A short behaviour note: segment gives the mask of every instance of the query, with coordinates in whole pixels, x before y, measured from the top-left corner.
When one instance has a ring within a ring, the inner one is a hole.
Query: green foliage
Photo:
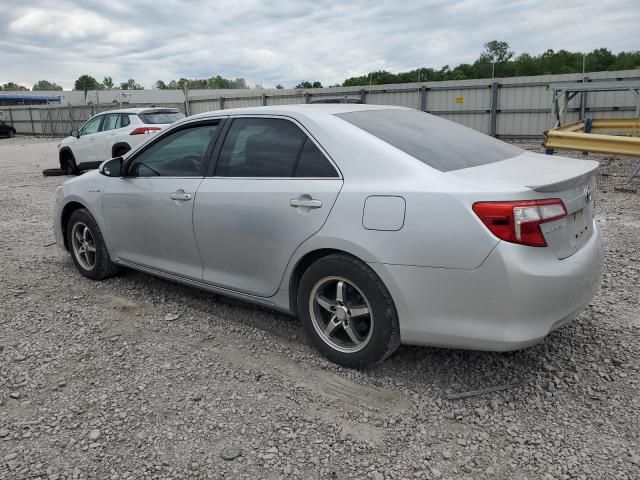
[[[219,75],[204,79],[193,79],[181,78],[178,80],[172,80],[167,83],[161,80],[157,81],[155,85],[158,89],[174,89],[184,90],[185,86],[188,90],[201,89],[244,89],[249,88],[244,78],[226,79]]]
[[[9,91],[28,91],[29,89],[21,85],[19,85],[13,82],[9,82],[3,85],[0,85],[0,90]]]
[[[377,71],[361,76],[348,78],[343,82],[342,86],[359,86],[449,80],[459,80],[479,78],[491,78],[495,63],[495,77],[508,77],[553,74],[582,73],[583,53],[564,50],[550,50],[535,56],[525,53],[515,56],[508,43],[500,41],[491,41],[484,45],[485,49],[472,64],[461,64],[453,68],[447,65],[440,69],[422,68],[405,72],[393,73],[385,71]],[[640,69],[640,51],[621,52],[615,55],[606,48],[599,48],[585,55],[585,72]]]
[[[109,90],[114,88],[114,83],[112,77],[108,76],[110,77],[104,77],[102,84],[104,88]]]
[[[62,91],[63,89],[62,87],[54,83],[50,82],[46,80],[40,80],[33,86],[32,91]]]
[[[83,74],[77,79],[74,84],[74,90],[80,91],[97,90],[101,89],[102,85],[93,77],[87,74]]]
[[[277,84],[275,88],[278,89],[284,89],[284,86],[281,84]]]
[[[312,82],[306,81],[304,81],[295,86],[296,89],[323,88],[321,82],[317,81]]]
[[[125,90],[143,90],[144,88],[135,81],[135,80],[131,78],[126,81],[127,82],[122,82],[120,85],[120,89]]]

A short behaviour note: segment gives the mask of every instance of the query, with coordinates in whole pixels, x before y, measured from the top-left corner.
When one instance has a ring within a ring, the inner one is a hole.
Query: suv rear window
[[[138,115],[145,124],[169,124],[174,122],[180,119],[184,118],[185,115],[180,112],[168,111],[156,111],[154,112],[142,113]]]
[[[514,157],[523,153],[521,149],[456,123],[416,110],[387,109],[360,111],[336,114],[340,118],[381,139],[433,168],[445,172],[488,164]]]

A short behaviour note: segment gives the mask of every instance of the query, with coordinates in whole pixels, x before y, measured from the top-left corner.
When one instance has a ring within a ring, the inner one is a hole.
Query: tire
[[[62,169],[56,168],[52,168],[50,169],[44,169],[42,172],[43,176],[61,176],[66,175],[66,171]]]
[[[74,263],[81,274],[87,278],[94,280],[101,280],[115,275],[119,270],[118,266],[111,261],[103,236],[96,222],[90,213],[85,209],[79,209],[72,212],[68,222],[66,232],[69,249]],[[93,247],[93,252],[90,251],[88,247]],[[83,250],[87,255],[81,254]],[[88,233],[84,232],[87,228]]]
[[[8,134],[8,138],[14,138],[16,134],[15,130],[10,130]]]
[[[65,170],[66,175],[78,175],[78,168],[76,164],[74,156],[71,152],[65,151],[62,156],[60,160],[61,169]]]
[[[370,367],[388,358],[400,345],[399,321],[393,301],[387,289],[375,272],[362,262],[346,254],[333,254],[318,260],[307,269],[300,280],[297,302],[299,315],[305,332],[317,349],[331,361],[349,368],[365,368]]]

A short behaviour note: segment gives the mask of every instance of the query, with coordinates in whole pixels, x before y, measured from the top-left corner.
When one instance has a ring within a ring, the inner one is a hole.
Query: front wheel
[[[393,301],[385,286],[376,274],[363,262],[344,254],[336,254],[322,258],[311,265],[303,275],[299,286],[298,303],[298,311],[305,331],[318,350],[333,362],[351,368],[366,368],[382,361],[392,354],[400,345],[399,322]]]
[[[78,209],[73,212],[69,219],[66,232],[69,249],[74,263],[81,274],[86,277],[93,280],[100,280],[115,275],[118,270],[118,266],[112,263],[102,234],[95,220],[89,212],[85,209]]]

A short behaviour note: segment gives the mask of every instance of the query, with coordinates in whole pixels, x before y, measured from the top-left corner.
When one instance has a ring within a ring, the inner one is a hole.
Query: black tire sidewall
[[[395,307],[388,291],[377,275],[364,263],[352,257],[345,255],[337,254],[325,257],[311,265],[303,275],[299,284],[297,304],[299,316],[307,336],[321,353],[334,362],[350,368],[367,368],[387,358],[397,347],[399,343],[398,319]],[[356,353],[345,353],[334,349],[321,338],[314,328],[309,310],[309,299],[313,288],[320,279],[332,276],[341,276],[354,284],[365,294],[373,312],[374,324],[372,337],[366,347]]]
[[[93,280],[98,280],[104,278],[111,262],[102,234],[96,222],[90,213],[85,209],[78,209],[73,212],[69,219],[66,232],[69,251],[76,267],[81,274],[86,277]],[[73,249],[72,237],[73,227],[78,222],[84,223],[89,229],[93,238],[96,249],[96,260],[92,270],[87,270],[79,264]]]
[[[78,173],[78,169],[75,160],[75,158],[71,152],[67,152],[61,162],[61,169],[64,170],[67,175],[74,175]]]

